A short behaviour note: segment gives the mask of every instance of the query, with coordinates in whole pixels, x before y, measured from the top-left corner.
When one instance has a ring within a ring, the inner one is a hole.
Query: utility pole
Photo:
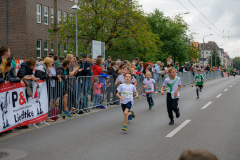
[[[53,49],[54,49],[53,53],[56,55],[58,55],[58,20],[57,5],[57,0],[54,0],[54,23],[53,36],[54,34],[53,41]]]
[[[202,57],[203,68],[204,66],[204,42],[205,44],[204,40],[204,36],[203,38],[203,48],[202,46],[203,52],[203,57],[202,55],[203,59]]]

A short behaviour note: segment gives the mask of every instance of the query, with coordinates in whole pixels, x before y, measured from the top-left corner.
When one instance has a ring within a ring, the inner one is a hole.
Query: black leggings
[[[151,104],[153,101],[152,97],[153,93],[151,92],[147,93],[146,94],[146,95],[149,106],[149,107],[153,106]]]
[[[178,104],[179,98],[173,99],[172,98],[171,93],[167,93],[167,99],[166,97],[167,105],[167,109],[170,120],[173,120],[174,119],[173,115],[173,111],[176,113],[180,112],[179,111]]]

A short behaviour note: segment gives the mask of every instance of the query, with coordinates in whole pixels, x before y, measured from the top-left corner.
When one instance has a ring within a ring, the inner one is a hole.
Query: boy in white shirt
[[[167,107],[168,113],[170,120],[169,125],[173,125],[174,123],[174,119],[172,111],[174,111],[176,115],[176,118],[179,118],[180,116],[180,114],[178,106],[178,102],[180,97],[179,92],[179,91],[181,88],[181,81],[180,77],[177,77],[176,74],[175,68],[169,68],[168,72],[169,76],[169,77],[164,80],[163,85],[161,91],[162,96],[164,93],[164,89],[167,85],[168,86],[167,93]]]
[[[146,73],[146,77],[143,82],[143,86],[145,89],[145,91],[148,103],[149,103],[149,110],[153,109],[152,108],[153,105],[154,107],[154,101],[153,103],[152,95],[154,91],[154,83],[156,87],[156,89],[158,89],[157,84],[155,80],[151,78],[151,72],[147,71]]]
[[[137,93],[136,94],[136,98],[138,97],[138,93],[135,86],[132,84],[131,83],[133,76],[131,74],[127,73],[125,76],[125,82],[124,84],[120,84],[117,89],[117,97],[119,97],[122,108],[124,115],[124,125],[122,129],[123,131],[127,131],[127,129],[128,117],[131,116],[134,118],[135,118],[135,114],[134,113],[132,109],[131,111],[131,108],[133,104],[133,92]],[[121,92],[121,97],[120,95]]]

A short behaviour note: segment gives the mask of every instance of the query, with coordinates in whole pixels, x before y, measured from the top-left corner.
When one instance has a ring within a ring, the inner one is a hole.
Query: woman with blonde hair
[[[6,60],[6,59],[2,61],[0,68],[0,79],[4,79],[1,81],[4,82],[6,85],[7,83],[7,81],[11,81],[13,83],[18,83],[20,82],[22,86],[25,86],[24,82],[14,75],[12,71],[11,73],[12,65],[12,61],[10,60]],[[12,78],[15,80],[10,80]]]
[[[39,62],[37,63],[35,75],[36,77],[41,79],[42,80],[55,79],[61,81],[61,77],[60,76],[56,76],[56,70],[54,69],[53,64],[54,62],[52,58],[48,57],[46,57],[43,62]],[[56,101],[54,100],[57,98],[55,88],[55,80],[50,80],[52,81],[48,81],[47,86],[48,95],[50,103],[49,110],[50,115],[53,110],[54,105]],[[48,122],[54,121],[56,121],[49,118],[45,120]],[[55,70],[55,72],[53,71]],[[56,110],[55,112],[57,112]]]
[[[6,82],[10,77],[10,72],[12,68],[12,62],[9,60],[3,60],[0,67],[0,78],[3,78]]]
[[[48,57],[46,57],[43,62],[38,62],[36,68],[35,77],[42,79],[40,80],[45,80],[51,78],[52,76],[48,73],[50,72],[49,67],[53,60],[52,58]]]

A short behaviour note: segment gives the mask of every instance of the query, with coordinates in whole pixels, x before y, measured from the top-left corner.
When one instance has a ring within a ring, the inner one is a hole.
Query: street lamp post
[[[75,4],[75,5],[71,8],[76,10],[76,19],[75,17],[76,21],[76,58],[78,55],[78,40],[77,31],[78,33],[77,26],[77,10],[79,10],[80,9],[77,4],[77,0]]]
[[[205,37],[213,35],[214,34],[209,34],[211,35],[207,35],[203,37],[203,48],[202,46],[203,50],[203,56],[202,61],[204,67],[204,42],[205,44],[204,39]]]

